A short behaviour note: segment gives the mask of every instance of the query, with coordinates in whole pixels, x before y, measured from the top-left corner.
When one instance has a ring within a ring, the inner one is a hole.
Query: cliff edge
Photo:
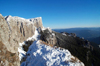
[[[24,41],[30,37],[34,35],[35,29],[38,28],[42,29],[43,27],[42,22],[42,18],[40,17],[30,19],[26,19],[19,17],[14,16],[16,17],[9,16],[11,15],[4,17],[3,17],[1,13],[0,15],[0,45],[1,47],[5,47],[7,49],[0,48],[0,54],[0,58],[3,57],[3,55],[1,55],[2,51],[5,56],[5,54],[9,55],[9,57],[8,57],[9,59],[10,55],[10,54],[15,53],[14,55],[16,55],[13,57],[17,58],[17,61],[12,62],[8,59],[7,58],[7,57],[4,56],[5,57],[1,60],[0,61],[1,63],[2,61],[1,65],[5,65],[4,61],[5,59],[8,63],[7,64],[9,66],[14,65],[15,66],[19,66],[20,64],[20,60],[18,60],[18,51],[19,43],[23,42]],[[10,61],[12,64],[9,63]],[[12,57],[11,57],[12,59],[14,58]]]

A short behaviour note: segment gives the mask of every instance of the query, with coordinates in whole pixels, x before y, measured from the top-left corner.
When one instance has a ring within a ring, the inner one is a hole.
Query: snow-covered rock
[[[99,47],[100,49],[100,45],[98,45]]]
[[[62,35],[67,36],[65,33],[62,33]]]
[[[40,35],[37,30],[36,30],[34,35],[27,40],[35,39],[35,40],[31,46],[29,47],[28,52],[25,53],[24,50],[20,49],[22,50],[19,50],[20,54],[19,55],[20,59],[22,57],[21,54],[24,55],[22,54],[27,55],[28,55],[26,59],[26,61],[22,62],[21,66],[84,66],[84,64],[79,60],[73,56],[71,54],[68,50],[61,48],[51,47],[46,45],[42,43],[41,42],[39,39],[39,35]]]
[[[31,18],[30,21],[33,22],[35,27],[43,29],[41,28],[43,28],[42,21],[42,17],[39,17],[35,18]]]
[[[75,57],[71,55],[71,53],[67,50],[64,49],[60,50],[60,48],[58,48],[56,49],[46,45],[42,44],[41,43],[39,40],[38,41],[34,41],[32,45],[30,46],[28,51],[27,54],[29,55],[26,60],[26,61],[21,64],[21,66],[84,66],[84,64],[77,59],[78,60],[72,60],[75,59]]]

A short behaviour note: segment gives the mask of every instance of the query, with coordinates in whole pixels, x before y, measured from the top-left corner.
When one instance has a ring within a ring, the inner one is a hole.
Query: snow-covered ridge
[[[34,22],[36,19],[37,21],[36,22],[38,22],[40,18],[41,20],[42,18],[43,17],[38,17],[29,19],[21,18],[23,17],[13,16],[13,18],[10,14],[9,16],[5,16],[5,19],[8,21],[15,20],[13,21],[25,22]]]
[[[60,50],[60,48],[58,48],[56,49],[46,45],[41,44],[39,40],[38,41],[34,41],[32,45],[30,46],[28,51],[27,54],[29,55],[26,60],[26,61],[21,64],[21,66],[27,66],[25,65],[30,66],[84,66],[84,64],[78,60],[73,61],[72,59],[75,59],[75,57],[71,55],[69,51],[64,49]]]
[[[42,17],[38,17],[29,19],[26,19],[21,17],[13,16],[13,17],[9,15],[10,16],[5,16],[5,20],[7,21],[9,25],[15,22],[17,24],[22,23],[26,25],[26,23],[28,27],[30,24],[31,24],[38,28],[42,28],[41,29],[43,28],[42,21]]]
[[[33,22],[36,21],[40,21],[38,20],[43,18],[41,17],[38,17],[34,18],[28,19]]]
[[[34,35],[27,40],[31,40],[35,39],[35,40],[31,46],[29,47],[28,52],[22,51],[24,50],[20,47],[24,44],[26,44],[24,42],[21,44],[20,45],[19,49],[18,49],[20,54],[19,55],[20,59],[21,57],[22,59],[23,55],[28,55],[25,62],[22,63],[21,66],[84,66],[84,65],[81,61],[77,59],[73,56],[71,54],[67,49],[62,49],[48,46],[41,43],[39,39],[39,35],[40,35],[38,31],[36,29],[35,34],[36,35]]]

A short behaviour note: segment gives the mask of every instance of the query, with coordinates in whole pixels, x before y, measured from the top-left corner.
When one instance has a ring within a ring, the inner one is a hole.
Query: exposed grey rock
[[[47,30],[41,31],[41,37],[40,37],[42,41],[44,41],[48,44],[50,44],[55,45],[57,42],[57,40],[54,32],[50,29],[45,29]]]
[[[38,18],[33,18],[29,20],[32,22],[33,22],[35,27],[39,28],[43,28],[42,21],[42,17],[36,17]]]
[[[42,22],[42,18],[41,17],[30,19],[26,19],[18,17],[14,17],[10,16],[10,15],[5,17],[5,19],[0,13],[0,41],[2,41],[5,46],[3,47],[7,48],[7,50],[11,52],[12,53],[16,53],[17,57],[18,55],[18,51],[19,43],[23,42],[24,41],[28,38],[34,35],[35,30],[36,28],[40,28],[40,32],[43,27]],[[14,65],[19,66],[20,65],[19,60],[18,62],[14,62]],[[6,53],[6,50],[5,51],[3,50],[4,53]],[[3,58],[5,58],[4,56]]]
[[[0,30],[0,40],[3,41],[3,42],[9,51],[14,52],[15,52],[19,49],[17,49],[19,45],[20,42],[22,42],[27,39],[27,38],[32,36],[33,34],[34,36],[35,28],[35,27],[38,28],[42,29],[43,25],[42,24],[42,18],[41,17],[35,18],[28,20],[30,19],[26,19],[18,17],[13,17],[9,15],[10,16],[5,17],[5,20],[4,18],[1,14],[0,16],[0,27],[1,25]]]

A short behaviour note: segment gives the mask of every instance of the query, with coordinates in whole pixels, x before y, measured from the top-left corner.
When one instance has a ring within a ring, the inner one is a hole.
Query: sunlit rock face
[[[13,53],[15,53],[16,57],[14,57],[18,59],[17,60],[16,62],[15,59],[13,63],[12,61],[12,65],[17,66],[21,65],[20,64],[20,60],[18,58],[18,51],[19,43],[23,42],[24,41],[30,37],[33,36],[36,28],[42,29],[43,28],[42,23],[42,18],[40,17],[30,19],[26,19],[19,17],[13,17],[9,15],[10,16],[3,17],[0,13],[0,40],[5,48],[7,49],[5,51],[8,53],[4,53],[8,55],[9,55]],[[10,66],[9,63],[11,61],[7,60],[7,57],[5,57],[5,54],[3,60],[6,60],[8,62],[8,66]],[[13,57],[11,57],[12,59],[14,58]],[[2,53],[1,49],[0,50]]]
[[[42,18],[40,17],[30,19],[26,19],[18,17],[14,17],[10,16],[10,15],[5,17],[5,19],[1,14],[0,16],[0,27],[1,25],[0,30],[0,37],[1,35],[0,39],[2,42],[3,40],[3,42],[6,46],[8,50],[12,52],[16,52],[18,50],[19,42],[22,42],[27,39],[27,38],[32,36],[33,35],[34,35],[35,28],[40,28],[41,30],[43,26],[42,25]]]
[[[35,27],[43,29],[41,28],[43,28],[42,21],[42,17],[38,17],[36,18],[28,19],[32,22],[33,22]]]

